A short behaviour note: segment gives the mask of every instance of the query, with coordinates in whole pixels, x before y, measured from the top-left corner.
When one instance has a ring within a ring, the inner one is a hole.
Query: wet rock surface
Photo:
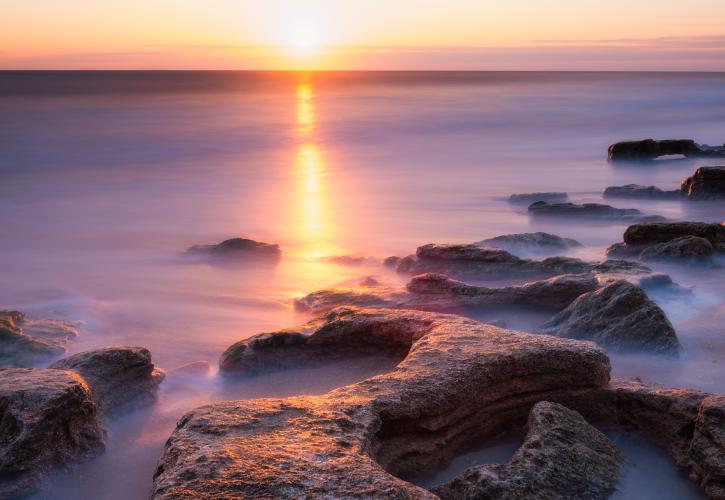
[[[40,364],[48,361],[53,358],[63,354],[66,350],[67,341],[78,336],[77,330],[73,327],[59,321],[29,319],[21,311],[0,310],[0,367],[26,367]]]
[[[428,244],[418,248],[416,254],[401,258],[389,259],[393,262],[397,262],[396,269],[397,273],[417,275],[430,272],[443,274],[455,278],[470,279],[501,277],[529,277],[534,278],[555,276],[565,274],[577,274],[590,272],[613,273],[640,273],[649,272],[649,269],[639,264],[622,260],[609,260],[597,263],[592,263],[574,258],[558,256],[537,260],[521,258],[503,249],[489,248],[474,244]]]
[[[537,201],[558,202],[567,202],[568,196],[566,192],[538,192],[536,193],[532,193],[512,194],[509,198],[509,203],[520,204],[524,204],[528,205]]]
[[[725,396],[712,396],[704,399],[698,411],[694,435],[689,451],[689,458],[693,461],[692,476],[703,488],[709,498],[725,498]]]
[[[109,347],[79,353],[53,363],[50,368],[72,371],[82,376],[89,386],[97,406],[102,413],[116,412],[151,403],[155,400],[158,387],[164,377],[164,373],[156,368],[152,362],[150,351],[141,347]]]
[[[556,217],[629,221],[665,221],[664,217],[653,215],[647,215],[636,209],[628,209],[616,208],[609,205],[593,203],[576,204],[572,203],[564,203],[536,202],[527,207],[530,215],[538,217]]]
[[[171,498],[196,495],[219,496],[293,497],[298,496],[356,497],[365,496],[435,498],[430,493],[393,475],[429,467],[441,461],[470,439],[495,435],[512,422],[522,426],[532,405],[541,400],[559,401],[565,392],[576,393],[606,386],[610,366],[604,351],[589,343],[505,330],[457,316],[434,314],[415,311],[340,309],[326,316],[317,330],[349,339],[345,343],[362,347],[361,336],[405,349],[408,354],[392,372],[318,396],[226,402],[198,408],[182,418],[167,444],[154,478],[154,498]],[[286,343],[277,349],[278,359],[286,358]]]
[[[681,189],[682,194],[686,196],[690,199],[699,200],[708,200],[725,198],[725,167],[721,166],[712,166],[708,167],[699,167],[692,176],[687,178],[682,182]]]
[[[577,299],[543,326],[542,331],[547,334],[576,339],[591,340],[613,351],[635,351],[639,350],[676,356],[680,348],[674,329],[665,314],[646,294],[640,287],[623,280],[616,280],[598,290],[584,294]]]
[[[664,200],[679,199],[682,195],[681,190],[663,190],[655,186],[646,186],[634,184],[628,184],[621,186],[611,186],[604,189],[603,196],[606,198],[624,198],[643,199]]]
[[[271,259],[275,260],[280,258],[281,252],[278,245],[266,243],[244,238],[233,238],[224,241],[218,244],[206,245],[195,245],[188,249],[187,253],[193,255],[203,255],[220,258],[254,258]]]
[[[339,306],[376,307],[385,307],[445,312],[465,308],[485,308],[514,305],[561,310],[581,294],[598,288],[599,281],[591,274],[577,275],[564,275],[545,280],[528,283],[523,285],[495,288],[469,285],[435,273],[426,273],[412,278],[405,288],[376,286],[370,287],[338,288],[326,289],[311,293],[294,301],[296,309],[320,314]]]
[[[614,492],[618,480],[621,455],[618,449],[606,436],[586,422],[580,414],[558,404],[543,401],[535,404],[529,415],[527,426],[528,432],[522,445],[507,464],[473,466],[451,481],[432,490],[442,499],[451,500],[464,498],[535,499],[569,498],[606,499]]]
[[[518,252],[535,253],[547,253],[565,250],[583,246],[577,241],[570,238],[563,238],[557,235],[543,232],[529,233],[507,234],[474,243],[480,246],[486,247],[499,248],[514,253]]]
[[[0,368],[0,497],[7,498],[31,493],[40,478],[52,467],[93,457],[101,453],[105,446],[105,431],[99,419],[98,412],[86,382],[78,375],[72,372],[49,369],[31,368]]]
[[[704,145],[700,145],[689,139],[669,140],[660,140],[647,139],[638,141],[628,141],[620,142],[610,145],[608,149],[608,159],[612,161],[625,160],[650,160],[655,159],[661,156],[674,155],[683,155],[689,157],[725,157],[725,147],[712,147]]]

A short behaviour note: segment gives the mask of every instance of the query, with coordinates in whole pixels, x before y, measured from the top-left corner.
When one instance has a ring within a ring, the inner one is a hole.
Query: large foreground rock
[[[254,240],[243,238],[232,238],[217,244],[207,245],[195,245],[188,249],[188,254],[207,256],[228,259],[243,259],[247,258],[268,259],[276,260],[280,258],[281,252],[278,245],[260,242]]]
[[[521,253],[553,253],[583,246],[577,241],[570,238],[563,238],[557,235],[543,232],[535,232],[533,233],[527,233],[507,234],[483,240],[475,243],[479,246],[497,248],[503,249],[514,254]]]
[[[600,285],[598,281],[592,274],[576,275],[564,275],[544,280],[527,283],[523,285],[494,288],[470,285],[451,279],[444,275],[433,273],[426,273],[412,278],[405,288],[378,286],[361,286],[350,288],[334,288],[317,291],[293,301],[297,310],[318,313],[326,312],[338,306],[385,307],[447,312],[468,308],[485,308],[507,306],[524,306],[559,310],[565,307],[581,294],[594,290]]]
[[[640,273],[649,272],[649,269],[638,264],[619,260],[610,260],[598,263],[592,263],[569,257],[551,257],[540,260],[520,258],[503,249],[482,247],[476,244],[429,244],[418,247],[416,254],[401,258],[386,258],[386,265],[394,266],[398,273],[415,275],[430,272],[443,274],[454,278],[469,279],[524,277],[534,278],[555,276],[565,274],[577,274],[590,272],[599,273]]]
[[[603,220],[626,221],[660,221],[665,219],[660,216],[647,215],[636,209],[628,209],[616,208],[609,205],[593,203],[576,204],[572,203],[563,203],[535,202],[528,207],[528,211],[530,215],[538,217],[558,217],[572,219],[586,219]]]
[[[52,368],[76,372],[88,383],[95,401],[101,412],[113,412],[151,403],[155,400],[158,387],[164,377],[164,373],[155,367],[151,360],[151,354],[147,349],[140,347],[109,347],[79,353],[58,361],[50,366]]]
[[[610,350],[619,351],[633,351],[640,350],[671,355],[676,355],[680,348],[674,329],[664,313],[646,294],[640,287],[623,280],[616,280],[601,289],[584,294],[544,325],[542,331],[547,334],[576,339],[592,340]]]
[[[625,160],[651,160],[661,156],[674,155],[683,155],[687,157],[725,157],[725,147],[712,147],[698,144],[694,141],[689,139],[671,140],[662,140],[658,141],[651,139],[644,139],[646,140],[620,142],[610,145],[608,149],[608,159],[612,161]]]
[[[604,435],[585,421],[581,415],[558,404],[541,401],[532,408],[527,424],[528,432],[522,445],[506,465],[483,465],[471,467],[450,482],[432,489],[443,500],[455,500],[465,498],[486,498],[506,500],[533,499],[547,500],[557,498],[584,499],[607,499],[614,491],[618,480],[621,455],[616,446]]]
[[[721,166],[712,166],[708,167],[699,167],[692,176],[687,178],[682,182],[681,189],[682,193],[690,199],[701,200],[721,199],[725,197],[725,167]]]
[[[689,449],[689,456],[693,463],[692,475],[703,487],[709,498],[725,498],[725,396],[714,396],[704,399],[698,411],[694,437]]]
[[[31,492],[42,475],[52,467],[96,456],[105,449],[105,431],[101,423],[88,386],[80,376],[71,372],[47,369],[8,368],[0,370],[0,497],[5,498],[27,494]]]
[[[74,327],[58,321],[29,319],[21,311],[0,310],[0,367],[26,367],[41,364],[64,353],[67,341],[77,336],[78,332]]]
[[[330,328],[352,345],[363,332],[390,345],[407,346],[407,355],[392,371],[323,395],[223,402],[197,408],[180,419],[166,446],[154,475],[153,498],[339,498],[343,497],[438,498],[432,493],[396,477],[432,469],[469,445],[524,427],[531,408],[540,401],[558,403],[577,412],[590,422],[619,427],[639,434],[663,447],[685,469],[711,471],[700,481],[706,491],[716,491],[715,477],[723,473],[719,459],[724,451],[719,439],[712,439],[720,418],[697,418],[710,395],[695,391],[669,389],[627,380],[609,380],[609,363],[604,351],[590,343],[511,331],[481,324],[461,317],[412,311],[340,309],[320,320],[319,329]],[[279,359],[286,359],[286,344],[278,344]]]

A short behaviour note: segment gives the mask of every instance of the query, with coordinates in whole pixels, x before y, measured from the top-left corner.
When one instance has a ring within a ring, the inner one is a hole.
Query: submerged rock
[[[483,240],[475,243],[476,245],[503,249],[513,253],[519,252],[540,253],[554,252],[582,246],[578,241],[570,238],[563,238],[557,235],[543,232],[528,233],[508,234]]]
[[[67,340],[77,337],[77,330],[68,324],[51,320],[39,320],[29,319],[21,311],[14,311],[0,310],[0,367],[26,367],[46,362],[53,358],[63,354],[66,350]]]
[[[281,253],[278,245],[260,242],[249,239],[241,238],[233,238],[224,241],[218,244],[208,245],[195,245],[188,249],[188,254],[206,255],[214,257],[231,258],[253,258],[276,259],[280,258]]]
[[[485,308],[507,306],[526,306],[559,310],[565,307],[581,294],[596,289],[599,285],[597,280],[592,274],[576,275],[565,275],[521,285],[496,288],[469,285],[435,273],[426,273],[412,278],[405,288],[376,286],[372,287],[338,288],[326,289],[311,293],[294,301],[296,309],[320,314],[340,306],[375,307],[387,307],[433,311],[450,311],[466,308]]]
[[[648,268],[635,263],[619,260],[610,260],[598,263],[590,263],[574,258],[557,256],[539,260],[526,259],[518,257],[503,249],[488,248],[473,244],[428,244],[418,248],[415,255],[411,255],[398,260],[396,271],[402,274],[438,273],[457,278],[471,278],[476,279],[498,277],[547,277],[565,274],[577,274],[591,272],[603,272],[636,273],[649,272]]]
[[[687,178],[682,182],[681,189],[682,194],[693,200],[705,200],[725,198],[725,167],[721,166],[712,166],[708,167],[699,167],[692,176]]]
[[[99,419],[97,410],[85,381],[79,375],[67,371],[33,368],[0,369],[0,406],[2,410],[0,424],[0,497],[7,498],[29,494],[33,491],[40,478],[54,466],[60,466],[99,455],[105,449],[105,431]]]
[[[695,141],[687,139],[675,140],[666,140],[656,141],[652,139],[646,139],[638,141],[628,141],[620,142],[610,145],[608,149],[608,159],[613,161],[622,160],[650,160],[661,156],[672,155],[699,156],[703,150]]]
[[[153,365],[150,352],[142,347],[109,347],[79,353],[52,363],[51,368],[76,372],[88,383],[99,410],[104,413],[120,411],[136,406],[144,405],[155,401],[157,389],[164,377],[164,373]]]
[[[431,490],[444,500],[455,500],[465,498],[486,498],[507,500],[532,499],[548,500],[553,498],[588,499],[607,499],[614,492],[618,479],[621,454],[617,448],[606,436],[586,422],[580,414],[556,403],[542,401],[534,405],[529,415],[527,426],[528,430],[525,440],[506,465],[481,465],[472,467],[451,481]]]
[[[615,280],[599,290],[583,294],[543,326],[542,331],[547,334],[576,339],[591,340],[611,350],[618,351],[629,351],[642,350],[655,353],[674,355],[678,354],[680,347],[674,329],[664,313],[646,294],[641,288],[623,280]]]
[[[634,184],[628,184],[623,186],[611,186],[606,188],[603,193],[603,197],[616,198],[654,199],[659,200],[679,199],[682,195],[679,190],[666,191],[654,186],[645,186]]]
[[[429,470],[456,455],[473,442],[480,442],[523,427],[532,407],[541,400],[560,404],[579,413],[590,422],[635,431],[667,450],[680,466],[703,474],[697,477],[706,491],[716,491],[719,458],[723,452],[722,440],[710,436],[719,431],[719,413],[702,412],[710,395],[696,391],[664,388],[631,380],[609,380],[609,362],[604,351],[590,343],[500,329],[457,316],[398,310],[367,310],[342,308],[321,319],[318,329],[330,328],[341,339],[337,345],[359,345],[361,356],[369,353],[359,336],[386,340],[389,345],[407,346],[407,355],[392,371],[322,395],[221,402],[197,408],[181,418],[167,443],[155,473],[152,496],[158,499],[186,497],[327,498],[377,497],[396,498],[437,498],[431,492],[396,477]],[[542,423],[540,432],[557,431],[557,422]],[[277,345],[280,360],[286,358],[287,347],[283,341]]]
[[[509,198],[509,203],[522,204],[530,204],[537,201],[558,202],[564,202],[569,198],[566,192],[539,192],[536,193],[512,194]]]
[[[637,209],[626,209],[616,208],[608,205],[593,203],[576,204],[572,203],[561,203],[535,202],[528,207],[529,214],[536,216],[578,218],[609,220],[634,221],[656,221],[665,220],[664,217],[658,216],[646,215]]]

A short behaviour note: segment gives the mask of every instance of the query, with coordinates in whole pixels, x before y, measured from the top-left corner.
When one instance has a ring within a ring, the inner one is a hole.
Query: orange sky
[[[721,0],[520,0],[496,1],[474,0],[194,0],[129,0],[114,2],[83,0],[0,0],[0,68],[103,69],[175,68],[204,69],[630,69],[725,70],[725,1]]]

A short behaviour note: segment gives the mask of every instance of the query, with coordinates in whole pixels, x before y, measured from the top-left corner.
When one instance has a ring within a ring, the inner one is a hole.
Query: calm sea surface
[[[256,333],[292,326],[308,319],[292,310],[290,299],[314,290],[372,275],[395,284],[403,281],[377,265],[343,266],[324,261],[328,256],[351,255],[377,258],[412,253],[421,243],[468,242],[511,232],[546,231],[580,240],[585,246],[571,255],[600,260],[607,245],[620,240],[625,225],[531,221],[523,208],[506,203],[508,194],[535,191],[567,191],[572,201],[600,202],[604,186],[637,182],[672,189],[697,167],[718,162],[669,158],[644,165],[611,165],[606,162],[606,146],[621,139],[688,138],[711,145],[725,143],[725,74],[653,73],[298,73],[90,72],[0,72],[0,307],[20,309],[41,316],[83,321],[83,335],[69,346],[72,352],[113,344],[146,345],[162,369],[204,359],[214,364],[229,344]],[[67,474],[57,473],[40,498],[145,498],[162,445],[179,416],[196,405],[223,399],[322,392],[380,370],[371,362],[262,377],[230,388],[213,376],[186,384],[163,384],[159,404],[110,423],[110,446],[104,456]],[[614,374],[725,393],[725,271],[658,268],[695,292],[690,300],[654,296],[670,317],[687,352],[678,362],[647,356],[613,356]],[[277,266],[217,267],[191,262],[181,254],[192,244],[217,242],[236,235],[279,244],[284,256]],[[725,203],[641,202],[618,200],[608,203],[683,220],[724,221]],[[686,483],[657,485],[653,480],[646,491],[624,488],[622,498],[658,498],[675,486],[692,495]],[[513,328],[532,328],[545,319],[512,313],[506,319]],[[656,453],[630,442],[632,455]]]

